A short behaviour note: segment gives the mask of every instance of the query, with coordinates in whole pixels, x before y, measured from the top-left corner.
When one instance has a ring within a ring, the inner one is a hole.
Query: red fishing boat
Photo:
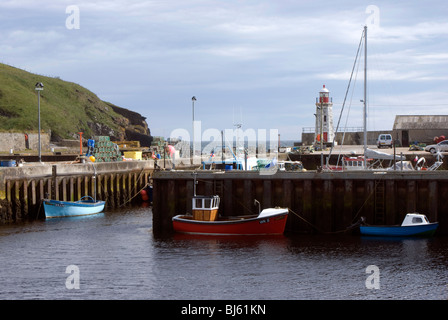
[[[231,216],[223,217],[219,216],[218,212],[220,200],[220,197],[216,195],[212,196],[197,196],[194,194],[192,201],[192,214],[177,215],[172,218],[173,226],[174,231],[182,233],[192,234],[215,235],[283,235],[289,211],[287,208],[268,208],[260,211],[258,215]]]
[[[191,215],[178,215],[173,218],[173,227],[176,232],[192,234],[217,235],[274,235],[283,234],[284,232],[288,214],[288,209],[282,208],[269,208],[261,211],[259,215],[245,216],[219,217],[215,220],[197,220]]]
[[[196,196],[196,173],[194,173],[194,192],[192,200],[192,214],[176,215],[173,219],[173,229],[177,232],[191,234],[216,235],[278,235],[284,233],[289,211],[287,208],[270,208],[262,210],[259,209],[259,214],[255,215],[234,216],[222,217],[218,214],[220,198],[216,195],[212,196]],[[260,203],[256,200],[254,201],[258,204],[260,209]]]

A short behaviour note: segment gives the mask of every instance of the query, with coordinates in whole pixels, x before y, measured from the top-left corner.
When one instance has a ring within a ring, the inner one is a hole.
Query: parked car
[[[425,147],[425,151],[429,152],[433,154],[437,153],[438,151],[443,152],[448,152],[448,140],[444,140],[436,144],[429,145]]]
[[[391,134],[380,134],[378,138],[377,143],[378,148],[387,147],[393,148],[393,143],[392,136]]]

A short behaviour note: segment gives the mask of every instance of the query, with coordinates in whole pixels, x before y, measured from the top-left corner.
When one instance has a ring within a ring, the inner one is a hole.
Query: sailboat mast
[[[367,112],[366,108],[367,102],[367,26],[364,26],[364,42],[365,40],[364,49],[364,101],[364,150],[364,154],[365,154],[367,147],[367,120],[366,122],[367,116]],[[364,166],[366,169],[366,159],[364,156]]]

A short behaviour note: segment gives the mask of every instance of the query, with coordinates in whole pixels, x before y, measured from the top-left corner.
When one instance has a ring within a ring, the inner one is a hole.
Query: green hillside
[[[95,94],[75,83],[64,81],[60,79],[33,74],[20,69],[0,63],[0,131],[17,132],[36,132],[38,128],[38,100],[34,85],[41,81],[44,85],[44,89],[41,93],[40,105],[41,109],[41,128],[45,131],[51,130],[51,140],[56,141],[63,139],[72,139],[78,137],[77,133],[82,131],[87,138],[96,135],[108,135],[114,140],[126,140],[130,132],[149,137],[150,133],[144,118],[136,113],[113,105],[99,99]],[[128,118],[131,113],[134,119]]]

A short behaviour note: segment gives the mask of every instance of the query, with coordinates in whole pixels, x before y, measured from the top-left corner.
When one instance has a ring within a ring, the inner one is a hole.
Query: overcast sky
[[[368,24],[368,130],[391,130],[396,114],[447,114],[448,102],[448,7],[445,1],[378,1],[214,0],[170,0],[140,1],[132,0],[104,1],[50,0],[37,2],[29,0],[0,0],[0,61],[28,71],[77,83],[92,91],[104,100],[140,113],[147,118],[152,135],[168,137],[176,129],[192,130],[192,96],[196,97],[195,120],[201,120],[201,129],[233,129],[236,123],[242,123],[243,129],[277,129],[283,140],[301,140],[302,127],[314,127],[315,100],[324,83],[330,91],[334,104],[335,127],[340,113],[356,53],[364,25]],[[344,110],[351,109],[347,119],[344,112],[342,125],[362,127],[362,64],[356,76],[355,91],[349,96]]]

